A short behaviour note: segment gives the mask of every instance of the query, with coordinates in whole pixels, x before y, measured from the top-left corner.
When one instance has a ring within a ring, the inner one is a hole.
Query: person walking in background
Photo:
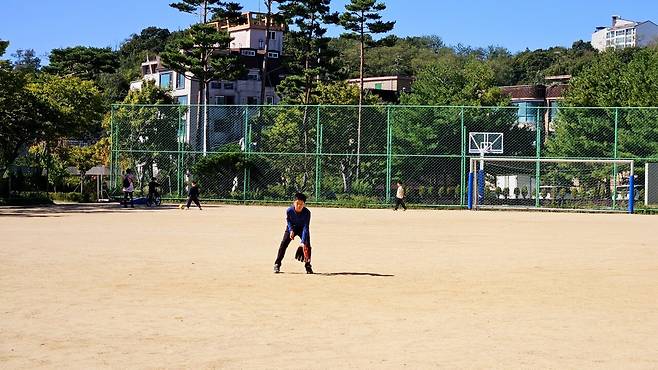
[[[191,186],[189,190],[189,195],[186,206],[186,209],[189,209],[190,206],[193,201],[197,206],[198,206],[199,210],[203,210],[200,204],[199,197],[200,192],[196,181],[192,181]]]
[[[396,202],[395,204],[394,211],[397,211],[400,206],[402,207],[405,212],[407,208],[404,201],[405,195],[405,190],[402,183],[398,180],[397,183]]]
[[[127,169],[125,174],[123,178],[123,183],[122,183],[124,195],[124,199],[123,204],[124,208],[127,208],[128,198],[130,198],[130,208],[134,208],[133,202],[134,182],[134,176],[131,169]]]

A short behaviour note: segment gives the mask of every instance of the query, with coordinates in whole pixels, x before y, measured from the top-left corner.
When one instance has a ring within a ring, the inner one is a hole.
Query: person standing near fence
[[[134,182],[134,177],[131,169],[127,169],[125,174],[123,178],[123,188],[124,196],[123,207],[127,209],[128,199],[130,197],[130,204],[131,208],[134,208],[133,202]]]
[[[400,206],[402,207],[404,211],[408,210],[404,201],[405,195],[405,190],[401,181],[397,181],[396,204],[395,202],[394,212],[395,211],[397,211]]]

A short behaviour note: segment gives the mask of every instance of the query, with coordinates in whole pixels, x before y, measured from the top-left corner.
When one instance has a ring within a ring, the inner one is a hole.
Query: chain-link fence
[[[295,192],[305,192],[311,202],[351,205],[381,205],[390,203],[395,195],[395,182],[400,181],[405,185],[408,203],[420,206],[465,206],[469,159],[468,132],[496,132],[504,134],[504,157],[636,159],[636,184],[643,184],[643,164],[648,161],[658,161],[658,109],[646,108],[465,107],[392,106],[233,106],[115,105],[112,110],[112,185],[117,193],[121,187],[121,174],[128,168],[136,170],[138,192],[143,191],[153,177],[161,184],[164,198],[179,199],[185,197],[189,182],[196,179],[206,200],[288,202]],[[578,175],[571,177],[572,184],[563,184],[564,188],[576,186]]]

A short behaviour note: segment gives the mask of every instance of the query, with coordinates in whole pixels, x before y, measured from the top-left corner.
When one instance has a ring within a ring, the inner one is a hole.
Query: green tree
[[[140,65],[146,60],[147,56],[151,56],[158,55],[165,50],[165,47],[172,37],[172,33],[167,29],[160,28],[151,26],[141,30],[140,33],[133,34],[122,43],[118,51],[120,64],[119,71],[125,81],[129,81],[141,78]],[[124,96],[118,100],[123,100]]]
[[[129,77],[121,74],[119,70],[120,64],[120,53],[111,50],[111,48],[99,48],[91,47],[78,46],[60,49],[53,49],[49,55],[50,64],[41,69],[47,73],[62,76],[72,76],[77,77],[83,80],[94,81],[104,97],[106,108],[110,104],[125,97],[127,93],[129,85]]]
[[[97,156],[97,151],[95,146],[73,146],[68,149],[69,159],[69,163],[73,165],[79,172],[80,180],[80,193],[84,195],[84,185],[86,172],[93,167],[99,164],[100,160]]]
[[[393,75],[410,76],[415,76],[419,70],[437,60],[441,55],[453,51],[446,47],[438,36],[430,36],[399,38],[393,35],[385,37],[377,41],[372,41],[368,34],[368,63],[364,65],[364,76],[368,77]],[[339,37],[331,39],[329,46],[339,57],[335,58],[340,78],[358,78],[360,66],[360,42],[349,35],[344,34]]]
[[[443,55],[438,61],[424,68],[418,75],[409,94],[403,94],[401,103],[411,105],[393,108],[391,115],[393,142],[392,152],[399,155],[409,154],[420,155],[414,157],[396,156],[393,161],[394,177],[404,178],[407,182],[429,186],[449,188],[460,184],[461,168],[461,147],[462,137],[461,122],[463,121],[467,132],[502,132],[505,136],[505,150],[507,155],[529,155],[534,153],[533,141],[535,133],[526,128],[517,126],[516,109],[510,106],[510,102],[495,85],[496,81],[496,74],[492,66],[486,61],[476,59],[472,57],[460,57],[453,53]],[[462,109],[457,107],[450,108],[445,106],[463,106],[473,106]]]
[[[36,73],[41,67],[41,60],[37,57],[35,52],[33,49],[29,49],[25,50],[19,49],[12,56],[15,60],[13,64],[15,69],[22,72],[31,73]]]
[[[356,178],[359,179],[360,165],[361,139],[361,128],[362,116],[361,107],[363,103],[364,83],[365,50],[366,46],[366,35],[370,35],[390,32],[394,27],[396,21],[385,22],[381,20],[381,12],[386,9],[386,4],[374,0],[353,0],[345,6],[346,11],[340,15],[340,23],[346,30],[350,31],[352,36],[358,38],[360,50],[359,85],[359,110],[357,128]]]
[[[101,94],[92,81],[85,81],[73,76],[56,76],[43,73],[39,78],[25,86],[36,98],[53,109],[53,114],[43,121],[46,136],[51,140],[56,140],[60,138],[94,139],[101,135],[101,121],[105,110]]]
[[[271,28],[274,22],[280,23],[281,19],[280,15],[273,11],[273,6],[286,0],[264,0],[264,4],[266,9],[265,20],[265,38],[263,59],[260,70],[261,76],[260,103],[264,105],[266,104],[265,94],[266,86],[268,79],[268,65],[270,42],[270,37],[269,37]]]
[[[186,113],[184,106],[175,106],[173,99],[166,91],[156,86],[154,81],[146,81],[140,90],[131,90],[124,100],[123,105],[117,106],[113,112],[114,132],[119,141],[112,144],[124,154],[120,161],[128,168],[138,169],[138,188],[143,188],[150,178],[154,176],[156,168],[165,177],[173,175],[177,158],[175,153],[179,150],[179,141],[182,134],[180,124],[182,116]]]
[[[282,2],[278,9],[285,20],[295,26],[287,33],[285,42],[286,65],[291,75],[286,79],[286,83],[279,87],[279,92],[287,103],[308,104],[311,98],[312,92],[318,81],[328,74],[331,64],[329,60],[331,56],[328,49],[328,39],[325,35],[327,31],[326,25],[337,23],[337,13],[332,13],[330,9],[330,0],[287,0]],[[302,94],[297,94],[301,90]]]
[[[534,51],[526,50],[514,56],[514,84],[525,84],[542,83],[545,76],[544,71],[559,59],[559,53],[564,52],[564,48],[557,48],[552,50],[544,50],[540,49]]]
[[[26,87],[28,83],[24,75],[16,73],[12,70],[9,63],[0,61],[0,176],[4,176],[8,168],[18,156],[21,149],[46,138],[46,130],[43,123],[46,118],[52,115],[51,107],[36,97]],[[6,44],[4,46],[0,45],[0,57]]]
[[[184,0],[170,5],[182,12],[199,14],[201,22],[190,27],[185,34],[174,43],[169,45],[167,49],[162,55],[164,64],[179,73],[191,73],[194,79],[199,80],[199,99],[200,105],[203,109],[203,114],[197,108],[196,131],[198,141],[202,142],[203,153],[207,153],[208,135],[208,124],[207,103],[209,99],[208,83],[212,80],[234,80],[245,71],[237,56],[224,52],[229,46],[232,39],[226,29],[218,29],[214,26],[207,23],[211,15],[216,18],[221,18],[229,21],[239,19],[239,11],[241,7],[236,3],[228,3],[216,0]],[[203,127],[199,124],[203,117]]]
[[[343,192],[350,193],[355,182],[356,146],[356,128],[354,124],[357,111],[356,107],[323,107],[322,105],[355,105],[358,101],[358,87],[344,82],[336,83],[319,83],[310,98],[310,103],[321,105],[311,110],[314,116],[319,113],[325,139],[322,144],[324,153],[335,153],[326,163],[323,168],[335,177],[339,178]],[[310,155],[298,156],[292,161],[288,158],[270,160],[271,166],[277,173],[285,189],[300,191],[307,191],[311,185],[314,158],[312,155],[315,149],[316,125],[304,125],[304,118],[307,114],[308,106],[296,108],[294,107],[273,111],[272,123],[263,132],[260,140],[264,152],[293,153],[306,153]],[[370,152],[380,152],[385,151],[386,132],[381,123],[385,121],[385,107],[368,107],[368,119],[364,120],[364,126],[369,135],[364,140],[364,147]],[[378,98],[372,95],[366,95],[366,104],[378,104]],[[370,178],[362,180],[375,181]]]
[[[84,80],[96,80],[102,73],[114,73],[119,66],[119,62],[118,53],[114,52],[109,47],[103,48],[77,46],[73,47],[52,50],[49,57],[49,65],[43,68],[45,72],[62,76],[68,75],[72,75]]]
[[[413,85],[412,93],[403,95],[401,99],[403,104],[418,105],[458,105],[487,106],[506,105],[510,102],[495,85],[496,79],[495,72],[491,66],[485,62],[472,58],[464,59],[450,54],[444,56],[420,71]]]

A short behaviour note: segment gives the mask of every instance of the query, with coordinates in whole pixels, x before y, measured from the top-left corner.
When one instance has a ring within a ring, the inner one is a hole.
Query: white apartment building
[[[658,42],[658,25],[650,21],[638,22],[637,21],[625,20],[615,15],[612,19],[611,27],[597,27],[596,31],[592,34],[592,46],[599,51],[603,51],[610,48],[619,49],[630,47],[643,47]]]
[[[219,30],[227,30],[233,39],[228,52],[238,56],[247,72],[241,79],[230,81],[211,81],[208,86],[209,104],[208,122],[196,123],[196,109],[190,109],[186,115],[186,142],[204,152],[230,142],[238,141],[242,135],[242,129],[244,109],[234,105],[276,104],[279,100],[275,92],[275,87],[283,78],[281,55],[285,25],[281,24],[270,25],[269,34],[266,29],[266,14],[249,12],[244,14],[239,25],[232,25],[221,21],[209,23]],[[159,56],[147,58],[141,66],[142,79],[131,82],[130,89],[141,89],[144,80],[152,80],[158,86],[169,91],[180,105],[199,105],[199,83],[189,72],[181,73],[170,70],[163,65]],[[268,72],[266,76],[265,101],[261,103],[260,98],[262,78],[260,70],[264,57],[266,39],[269,44],[268,53]]]

